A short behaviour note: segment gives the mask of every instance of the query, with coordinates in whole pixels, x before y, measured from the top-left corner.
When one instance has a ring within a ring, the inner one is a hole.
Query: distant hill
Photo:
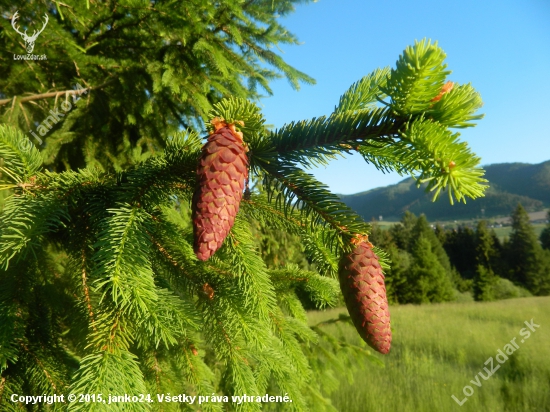
[[[486,217],[486,218],[509,215],[518,203],[522,204],[528,212],[534,212],[550,206],[550,160],[539,164],[513,163],[507,163],[484,166],[490,187],[483,198],[472,200],[468,199],[466,204],[461,203],[451,206],[446,193],[441,194],[440,198],[435,203],[431,201],[431,194],[427,193],[421,188],[417,188],[413,179],[409,177],[397,184],[379,188],[351,195],[341,195],[342,200],[366,220],[378,219],[380,215],[386,220],[399,220],[406,210],[418,214],[424,213],[429,220],[457,220]]]

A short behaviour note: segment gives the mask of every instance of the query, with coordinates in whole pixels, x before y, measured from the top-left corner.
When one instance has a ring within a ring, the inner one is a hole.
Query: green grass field
[[[550,297],[532,297],[485,303],[453,303],[416,306],[407,305],[391,307],[393,337],[392,348],[387,356],[376,354],[386,366],[382,368],[368,363],[354,374],[354,383],[350,384],[343,376],[339,388],[332,394],[333,404],[342,412],[422,412],[469,411],[506,412],[550,411]],[[486,380],[476,375],[480,372],[487,377],[484,366],[490,371],[492,365],[484,363],[493,356],[495,369],[499,364],[495,357],[514,337],[519,348]],[[348,341],[359,344],[360,339],[351,325],[331,324],[322,327],[345,336]],[[334,309],[322,312],[311,312],[309,316],[311,325],[337,316],[346,309]],[[523,322],[531,320],[541,326],[526,339],[520,335],[520,330],[527,327]],[[463,392],[464,386],[470,386],[474,391],[465,390],[470,395],[461,407],[453,398],[453,394],[460,402],[466,397]],[[477,387],[471,380],[482,385]]]
[[[496,234],[501,242],[505,239],[503,238],[509,238],[512,228],[511,226],[504,226],[506,227],[495,228],[494,230]],[[537,224],[532,224],[533,227],[537,237],[538,238],[543,230],[546,226],[546,224],[542,223],[535,223]]]

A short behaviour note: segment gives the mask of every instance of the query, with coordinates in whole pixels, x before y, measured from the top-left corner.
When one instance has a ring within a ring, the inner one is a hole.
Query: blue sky
[[[426,37],[437,41],[446,53],[448,68],[453,72],[448,79],[461,84],[470,82],[481,94],[485,104],[481,111],[485,116],[476,127],[459,130],[461,137],[486,164],[509,162],[539,163],[550,159],[550,0],[453,0],[394,0],[321,0],[297,7],[296,12],[283,18],[282,23],[304,44],[281,48],[285,61],[317,79],[316,86],[303,85],[300,91],[294,91],[286,79],[272,83],[274,95],[259,102],[267,122],[278,127],[293,120],[301,120],[331,113],[340,96],[351,84],[378,67],[392,66],[406,46]],[[336,193],[351,194],[398,182],[404,179],[396,174],[385,174],[366,164],[358,154],[332,162],[328,167],[309,171]]]

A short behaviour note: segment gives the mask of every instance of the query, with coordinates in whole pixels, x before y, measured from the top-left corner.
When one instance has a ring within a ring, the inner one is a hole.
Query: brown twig
[[[53,380],[53,379],[46,369],[45,365],[41,362],[39,358],[29,349],[25,343],[21,342],[20,344],[27,353],[34,358],[34,359],[40,368],[44,373],[54,390],[57,391],[57,388]]]
[[[77,90],[68,90],[53,92],[32,95],[30,96],[22,97],[18,99],[19,103],[24,103],[24,102],[40,100],[58,96],[63,94],[70,95],[81,94],[85,92],[102,88],[114,82],[116,80],[112,79],[102,84],[94,87],[89,87]],[[17,98],[15,97],[0,100],[0,106],[4,105]]]
[[[85,254],[85,250],[83,248],[82,253],[82,283],[84,291],[85,299],[87,305],[89,316],[91,320],[94,331],[96,331],[95,323],[95,319],[91,303],[91,301],[87,284],[86,266],[85,263],[86,258]]]

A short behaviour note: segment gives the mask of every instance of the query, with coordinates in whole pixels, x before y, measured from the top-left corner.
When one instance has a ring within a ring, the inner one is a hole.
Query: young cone
[[[348,311],[359,334],[366,343],[374,349],[383,354],[387,354],[390,350],[391,340],[390,318],[383,273],[377,257],[372,248],[372,244],[364,237],[352,239],[355,246],[351,253],[343,256],[340,263],[339,274],[340,285]]]
[[[243,193],[244,183],[248,176],[248,160],[242,134],[236,131],[234,124],[228,124],[221,119],[216,118],[212,120],[215,130],[211,134],[202,149],[202,154],[197,171],[198,175],[198,185],[193,197],[192,214],[194,233],[194,250],[197,257],[204,261],[211,257],[220,247],[233,225]]]

